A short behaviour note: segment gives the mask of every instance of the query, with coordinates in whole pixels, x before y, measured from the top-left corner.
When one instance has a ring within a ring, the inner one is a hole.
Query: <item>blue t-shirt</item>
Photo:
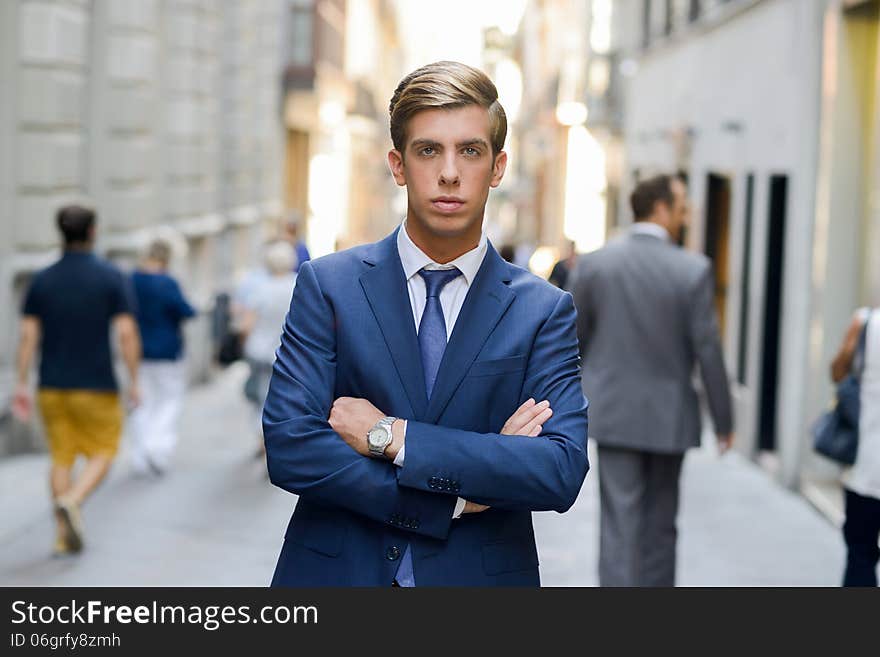
[[[22,314],[40,319],[42,336],[40,371],[40,386],[48,388],[116,391],[117,385],[113,369],[110,342],[111,319],[121,314],[133,314],[134,304],[130,289],[123,274],[111,264],[88,252],[67,251],[59,261],[36,275],[25,298]]]
[[[195,311],[185,299],[177,282],[168,274],[137,271],[131,276],[137,304],[137,318],[142,340],[143,357],[147,360],[176,360],[182,355],[183,343],[180,327],[182,321],[195,315]]]

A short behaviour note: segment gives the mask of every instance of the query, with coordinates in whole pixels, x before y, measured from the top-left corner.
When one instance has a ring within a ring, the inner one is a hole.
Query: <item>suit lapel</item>
[[[378,243],[373,257],[364,260],[374,267],[361,275],[360,282],[392,357],[393,362],[411,405],[416,420],[424,417],[427,405],[425,387],[419,348],[405,276],[396,246],[397,234],[396,230],[391,236]]]
[[[510,280],[510,267],[489,244],[485,258],[468,292],[442,359],[427,411],[425,421],[432,424],[437,421],[488,337],[516,295],[507,287]]]

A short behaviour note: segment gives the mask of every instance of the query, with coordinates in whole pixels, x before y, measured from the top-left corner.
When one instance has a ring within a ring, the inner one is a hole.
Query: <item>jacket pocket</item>
[[[482,555],[484,571],[488,575],[499,575],[504,573],[535,569],[539,566],[535,543],[530,542],[505,542],[486,544],[482,546]]]
[[[486,376],[517,372],[525,369],[527,358],[525,355],[517,356],[500,359],[475,361],[471,366],[467,374],[470,377]]]
[[[334,514],[318,510],[297,508],[288,526],[285,539],[324,555],[334,557],[338,557],[342,552],[344,545],[345,527],[341,520]]]

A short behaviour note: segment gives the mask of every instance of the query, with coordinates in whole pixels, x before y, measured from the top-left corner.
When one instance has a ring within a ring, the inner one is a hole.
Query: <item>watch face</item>
[[[386,439],[386,432],[381,429],[372,429],[368,434],[368,441],[370,445],[378,447],[383,446]]]

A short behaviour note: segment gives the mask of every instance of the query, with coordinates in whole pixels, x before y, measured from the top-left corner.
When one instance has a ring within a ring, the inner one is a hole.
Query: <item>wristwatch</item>
[[[399,418],[387,416],[379,420],[370,430],[367,434],[367,443],[371,456],[384,457],[386,448],[392,441],[392,424]]]

